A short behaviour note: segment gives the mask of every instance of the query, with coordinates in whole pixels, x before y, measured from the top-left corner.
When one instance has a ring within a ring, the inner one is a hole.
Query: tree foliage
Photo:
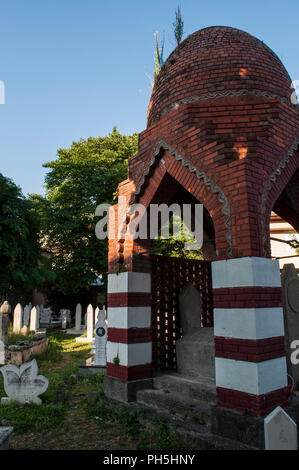
[[[152,242],[151,253],[166,256],[193,259],[203,259],[202,253],[201,249],[187,249],[186,245],[190,243],[195,243],[195,240],[191,233],[178,215],[172,215],[167,223],[162,227],[161,227],[157,236]],[[165,228],[167,235],[169,232],[169,236],[165,237],[163,235],[163,231],[165,234]]]
[[[179,5],[178,8],[175,13],[176,18],[174,23],[173,24],[173,28],[175,39],[178,46],[182,40],[182,39],[184,32],[184,24]]]
[[[0,174],[0,298],[4,297],[13,292],[23,298],[30,294],[33,288],[38,287],[42,287],[51,274],[44,265],[41,253],[39,241],[39,218],[35,213],[29,200],[24,197],[20,188],[9,179]]]
[[[42,235],[44,247],[48,250],[51,266],[56,275],[56,288],[52,293],[58,291],[65,295],[71,295],[90,288],[91,284],[107,272],[107,240],[98,240],[95,235],[95,226],[98,219],[94,216],[97,205],[104,203],[114,203],[114,197],[118,184],[127,177],[127,160],[137,152],[137,134],[127,136],[120,134],[115,127],[108,137],[90,138],[73,143],[70,148],[58,150],[58,159],[47,163],[43,166],[49,169],[45,182],[46,188],[46,196],[31,195],[31,200],[42,221]]]

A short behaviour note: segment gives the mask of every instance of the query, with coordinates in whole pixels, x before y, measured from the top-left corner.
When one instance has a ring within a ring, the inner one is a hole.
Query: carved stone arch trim
[[[188,168],[191,173],[194,173],[199,180],[203,181],[204,185],[210,189],[214,193],[218,195],[218,200],[222,207],[222,212],[226,217],[225,223],[226,231],[226,240],[228,244],[227,253],[228,258],[232,258],[233,254],[232,245],[232,238],[231,215],[230,205],[226,196],[223,191],[208,175],[203,169],[192,163],[180,152],[163,140],[160,140],[154,151],[152,156],[141,177],[129,204],[135,203],[146,185],[146,179],[149,175],[152,168],[156,165],[157,161],[161,156],[163,150],[167,150],[176,160],[181,162],[183,166]]]
[[[262,243],[263,255],[267,257],[267,234],[266,230],[267,216],[267,212],[269,201],[269,194],[273,186],[280,177],[282,175],[283,171],[292,159],[299,145],[299,136],[297,136],[287,152],[281,160],[276,168],[272,172],[269,176],[264,187],[261,200],[261,215]]]

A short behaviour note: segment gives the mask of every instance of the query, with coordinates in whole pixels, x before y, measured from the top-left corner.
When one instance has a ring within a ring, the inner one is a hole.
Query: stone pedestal
[[[122,380],[118,378],[107,376],[105,376],[103,382],[103,389],[106,396],[115,400],[125,402],[129,402],[136,401],[136,394],[138,390],[151,389],[153,385],[153,381],[152,378],[136,380],[128,381]]]
[[[214,379],[215,377],[215,364],[214,341],[214,328],[200,328],[200,329],[191,334],[184,336],[176,342],[177,360],[177,369],[180,374],[191,377],[206,377]]]

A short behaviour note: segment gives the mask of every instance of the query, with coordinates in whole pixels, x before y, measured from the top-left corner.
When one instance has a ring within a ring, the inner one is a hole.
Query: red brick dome
[[[217,99],[218,97],[259,96],[278,98],[290,104],[291,86],[291,80],[285,68],[274,52],[261,41],[248,33],[234,28],[217,26],[203,29],[196,32],[187,38],[174,50],[165,63],[157,79],[151,98],[148,110],[148,126],[159,120],[162,115],[185,104],[208,99]]]

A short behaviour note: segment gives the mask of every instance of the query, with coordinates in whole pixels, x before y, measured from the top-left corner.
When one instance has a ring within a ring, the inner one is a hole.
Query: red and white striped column
[[[152,374],[152,353],[151,330],[151,276],[149,273],[133,272],[121,272],[120,274],[108,274],[108,330],[107,353],[107,376],[111,378],[117,379],[128,382],[151,378]],[[130,401],[125,396],[124,401]]]
[[[226,260],[212,262],[212,274],[214,305],[215,365],[217,396],[219,406],[230,408],[240,411],[249,411],[257,415],[265,415],[278,405],[287,406],[289,391],[287,384],[287,374],[284,341],[284,334],[283,311],[281,305],[281,286],[279,265],[278,261],[265,258],[251,257]]]

